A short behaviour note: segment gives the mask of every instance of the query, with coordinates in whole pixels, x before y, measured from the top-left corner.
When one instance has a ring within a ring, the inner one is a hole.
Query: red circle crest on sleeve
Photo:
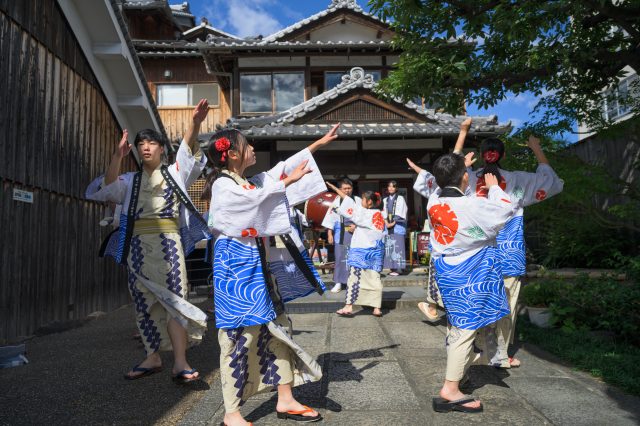
[[[459,226],[458,220],[456,214],[451,209],[449,205],[445,203],[446,204],[437,204],[431,207],[428,212],[433,231],[434,237],[439,244],[446,245],[453,241]]]

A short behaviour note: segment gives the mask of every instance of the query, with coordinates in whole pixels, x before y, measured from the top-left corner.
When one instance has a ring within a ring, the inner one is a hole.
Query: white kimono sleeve
[[[399,195],[398,194],[398,199],[396,203],[396,206],[394,215],[399,217],[406,221],[407,218],[408,208],[407,204],[403,196]]]
[[[86,198],[96,201],[108,202],[112,202],[116,204],[124,204],[129,184],[131,180],[133,173],[127,173],[119,176],[115,181],[108,185],[105,185],[104,180],[104,175],[94,180],[89,186],[85,194]]]
[[[539,164],[535,173],[521,172],[513,172],[512,174],[515,179],[514,188],[514,197],[523,199],[523,206],[528,206],[537,203],[560,193],[563,189],[564,182],[557,175],[551,166],[543,163]]]
[[[290,233],[292,231],[285,196],[285,187],[283,181],[274,181],[267,176],[261,176],[264,187],[259,188],[252,184],[238,185],[230,179],[219,178],[214,182],[208,222],[209,226],[212,230],[231,237],[253,237],[272,236]]]
[[[473,218],[480,227],[489,238],[495,238],[499,232],[510,218],[518,211],[521,206],[521,202],[512,202],[510,198],[498,185],[494,185],[489,189],[487,198],[481,197],[468,198],[479,204],[477,209],[473,213]]]
[[[283,162],[279,163],[266,173],[275,180],[281,180],[285,178],[304,160],[308,160],[307,167],[311,169],[311,172],[298,181],[290,185],[286,189],[286,195],[290,205],[296,205],[305,201],[318,194],[326,191],[326,185],[312,154],[308,148],[295,154]]]
[[[343,200],[338,210],[338,214],[351,220],[356,226],[376,231],[383,232],[385,228],[384,218],[380,210],[366,209],[359,205],[350,197],[343,198]]]
[[[421,195],[426,198],[428,198],[439,189],[434,176],[426,170],[422,170],[418,175],[414,184],[413,189]]]
[[[331,208],[326,213],[322,223],[322,227],[333,230],[335,225],[340,219],[340,217],[337,212],[341,202],[341,200],[338,196],[334,201]]]
[[[206,159],[202,151],[198,148],[195,154],[193,154],[187,142],[183,140],[180,145],[176,155],[176,161],[168,167],[174,171],[174,176],[179,176],[183,183],[185,188],[189,188],[202,173],[206,164]]]

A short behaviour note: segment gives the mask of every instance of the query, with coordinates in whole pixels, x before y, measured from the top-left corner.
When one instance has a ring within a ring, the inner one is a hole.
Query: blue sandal
[[[191,370],[183,370],[177,374],[172,377],[173,381],[179,384],[183,384],[198,380],[201,379],[199,375],[195,377],[186,377],[186,375],[190,375],[196,373],[197,371],[195,368]]]
[[[161,367],[157,367],[147,368],[139,367],[139,364],[132,368],[130,372],[137,373],[142,373],[137,375],[133,376],[128,373],[123,376],[127,380],[135,380],[155,374],[161,372],[163,368]]]

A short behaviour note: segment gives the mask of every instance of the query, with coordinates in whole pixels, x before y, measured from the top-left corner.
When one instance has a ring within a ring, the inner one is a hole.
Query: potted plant
[[[549,328],[551,325],[551,312],[549,308],[550,304],[556,301],[559,295],[559,289],[560,283],[556,281],[546,280],[541,280],[530,284],[523,287],[520,294],[522,302],[526,306],[530,321],[535,325],[542,328]]]

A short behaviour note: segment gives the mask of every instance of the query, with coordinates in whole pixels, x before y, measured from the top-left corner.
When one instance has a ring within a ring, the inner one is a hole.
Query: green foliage
[[[554,281],[556,288],[555,301],[549,305],[553,319],[553,323],[567,330],[581,330],[606,331],[617,337],[634,344],[640,344],[640,284],[633,282],[621,282],[609,277],[591,279],[586,276],[583,276],[573,282],[564,282]]]
[[[627,343],[613,340],[582,330],[554,329],[542,329],[532,325],[527,319],[523,318],[517,322],[518,333],[521,341],[534,344],[569,362],[575,367],[581,370],[586,371],[610,384],[614,385],[631,394],[640,395],[640,348]]]
[[[542,280],[527,285],[523,287],[520,293],[520,299],[526,306],[535,307],[548,307],[556,301],[558,300],[559,294],[564,283],[556,280]]]
[[[554,1],[523,0],[518,2],[495,0],[461,0],[442,2],[419,0],[369,0],[372,12],[389,21],[396,34],[393,43],[402,53],[397,67],[379,86],[383,93],[407,99],[422,95],[428,104],[437,105],[451,113],[461,113],[466,101],[484,108],[492,107],[512,92],[516,94],[530,91],[542,99],[532,112],[539,114],[538,121],[526,124],[539,133],[555,134],[561,131],[571,131],[576,120],[586,123],[595,130],[609,126],[600,112],[601,90],[610,85],[616,85],[626,64],[640,70],[640,4],[636,1],[615,2],[562,0]],[[630,97],[626,101],[632,109],[640,111],[640,102]],[[640,90],[640,80],[636,80],[635,90]]]

